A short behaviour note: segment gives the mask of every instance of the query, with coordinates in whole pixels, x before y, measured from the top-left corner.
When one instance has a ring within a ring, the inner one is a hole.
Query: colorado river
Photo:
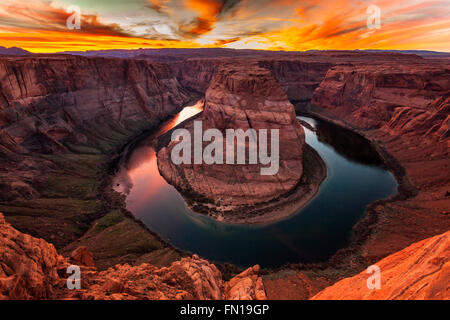
[[[165,240],[181,250],[195,253],[212,261],[227,262],[242,266],[258,264],[264,267],[274,267],[289,263],[307,263],[324,261],[339,249],[348,245],[352,234],[352,228],[363,215],[366,206],[373,201],[384,198],[396,193],[397,183],[393,175],[384,167],[383,163],[368,141],[355,134],[331,124],[307,117],[298,117],[309,123],[313,131],[304,126],[307,143],[316,150],[325,162],[327,167],[327,176],[314,199],[298,212],[286,219],[269,225],[227,225],[200,214],[195,213],[188,209],[181,195],[161,177],[158,170],[155,152],[152,145],[157,137],[202,110],[200,103],[192,107],[186,107],[176,116],[162,125],[157,132],[142,140],[128,155],[127,163],[119,170],[115,180],[116,190],[127,195],[126,201],[127,209]]]

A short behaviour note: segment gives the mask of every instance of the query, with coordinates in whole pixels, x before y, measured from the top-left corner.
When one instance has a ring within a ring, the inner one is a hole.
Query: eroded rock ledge
[[[450,231],[443,234],[423,240],[387,257],[376,263],[381,272],[381,289],[368,290],[367,285],[367,280],[370,275],[364,271],[357,275],[340,281],[322,291],[313,297],[312,300],[410,300],[450,299]]]
[[[305,136],[303,129],[297,120],[293,105],[287,99],[286,95],[269,70],[260,67],[254,63],[243,63],[239,65],[223,64],[205,94],[205,108],[201,119],[204,131],[210,128],[219,129],[225,138],[226,129],[241,129],[245,131],[251,128],[257,132],[261,129],[279,129],[279,171],[274,175],[261,175],[260,168],[266,166],[259,164],[248,164],[248,156],[246,165],[237,165],[235,156],[235,164],[186,164],[175,165],[171,160],[172,150],[178,142],[172,141],[158,152],[158,167],[163,177],[184,195],[188,203],[195,211],[205,213],[221,221],[235,223],[265,223],[275,221],[289,214],[286,208],[274,214],[273,202],[297,192],[295,199],[298,208],[313,196],[315,190],[310,186],[306,187],[307,181],[301,178],[305,176],[303,168]],[[191,121],[185,127],[194,137],[194,125]],[[320,170],[315,171],[317,177],[325,174],[325,170],[322,166]],[[320,158],[316,153],[311,159],[320,165]],[[224,143],[224,160],[228,151]],[[248,141],[245,146],[247,155],[249,147]],[[319,184],[321,180],[319,177],[314,183]],[[290,213],[294,212],[290,203]],[[192,152],[192,162],[194,163],[194,157]],[[268,151],[272,150],[269,143]],[[204,147],[209,144],[204,142]]]
[[[42,239],[38,239],[18,231],[8,224],[0,212],[0,300],[5,299],[100,299],[104,300],[149,299],[227,299],[231,300],[244,299],[266,299],[263,282],[259,274],[259,265],[250,268],[228,281],[223,281],[221,272],[214,265],[196,255],[173,262],[169,267],[158,268],[146,263],[136,266],[125,264],[119,264],[104,271],[100,272],[93,266],[92,254],[84,247],[76,248],[70,258],[65,258],[58,254],[54,246]],[[81,270],[81,290],[68,290],[67,285],[67,267],[73,264],[80,266]]]

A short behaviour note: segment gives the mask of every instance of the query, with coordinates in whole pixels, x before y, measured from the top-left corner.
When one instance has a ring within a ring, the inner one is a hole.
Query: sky
[[[121,0],[0,0],[0,46],[9,47],[15,46],[34,52],[82,51],[108,49],[223,47],[227,48],[250,49],[287,50],[293,51],[337,49],[367,49],[432,50],[450,52],[450,0],[425,1],[411,0],[296,0]],[[80,29],[68,29],[66,21],[74,14],[67,9],[74,5],[80,8]],[[379,8],[380,16],[378,28],[374,16]]]

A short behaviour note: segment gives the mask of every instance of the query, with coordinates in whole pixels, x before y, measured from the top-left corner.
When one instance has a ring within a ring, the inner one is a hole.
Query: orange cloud
[[[269,31],[247,39],[246,45],[250,46],[254,44],[272,50],[347,49],[422,49],[450,51],[450,13],[449,8],[445,6],[443,1],[434,1],[412,4],[407,1],[401,1],[393,2],[389,0],[374,1],[381,9],[381,29],[368,29],[366,24],[368,3],[363,3],[351,1],[323,1],[311,0],[303,2],[296,10],[299,20],[291,25],[275,30]]]
[[[127,49],[150,48],[196,48],[201,46],[197,44],[189,41],[159,40],[151,40],[140,38],[103,35],[91,35],[73,32],[44,31],[37,33],[20,33],[16,32],[12,33],[0,33],[0,37],[2,40],[2,46],[10,47],[15,46],[20,47],[29,51],[37,53],[68,51],[80,51],[110,49]]]
[[[212,30],[214,24],[217,20],[218,15],[222,9],[222,3],[214,0],[187,0],[187,7],[193,9],[198,13],[197,22],[196,26],[190,30],[190,33],[195,34],[203,34],[208,32]]]
[[[71,14],[60,8],[55,8],[48,2],[23,2],[19,1],[9,5],[0,5],[0,9],[4,12],[0,21],[0,30],[11,32],[35,32],[45,30],[67,32],[66,21]],[[82,28],[76,32],[94,35],[129,36],[118,24],[106,24],[102,23],[97,14],[82,14],[81,21]]]
[[[61,8],[53,8],[49,2],[35,3],[23,2],[19,1],[11,5],[0,5],[0,35],[2,46],[16,46],[34,52],[53,52],[73,50],[122,49],[135,49],[145,47],[151,47],[192,48],[200,46],[190,41],[164,40],[155,40],[132,36],[117,24],[104,24],[96,14],[82,14],[81,19],[81,30],[69,30],[66,25],[66,20],[71,15]]]

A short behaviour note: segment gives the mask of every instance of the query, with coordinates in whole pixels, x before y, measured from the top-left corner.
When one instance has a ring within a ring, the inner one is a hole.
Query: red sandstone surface
[[[370,275],[365,271],[353,277],[344,279],[329,287],[314,296],[311,300],[445,300],[450,299],[450,231],[443,234],[417,242],[410,246],[379,261],[375,265],[381,269],[381,285],[379,289],[368,289],[367,280]]]
[[[25,155],[32,153],[56,153],[67,152],[71,145],[95,146],[97,140],[104,139],[103,134],[108,133],[112,135],[123,130],[133,130],[137,133],[141,130],[156,124],[162,119],[174,113],[190,99],[187,90],[181,87],[166,65],[151,63],[140,60],[106,59],[100,58],[94,59],[72,56],[41,56],[37,57],[5,57],[0,59],[0,154],[9,161],[14,160],[14,165],[3,161],[1,166],[7,166],[2,177],[1,186],[6,192],[2,192],[0,199],[28,198],[39,196],[39,191],[33,185],[39,172],[47,170],[51,164],[42,160],[38,161]]]
[[[215,266],[195,255],[175,262],[168,267],[159,268],[145,263],[137,266],[119,265],[100,272],[93,265],[92,256],[85,247],[79,247],[74,251],[69,259],[62,257],[53,246],[42,239],[38,239],[22,233],[16,230],[8,224],[0,212],[0,299],[90,299],[115,300],[174,299],[178,300],[187,299],[227,299],[231,300],[248,299],[264,300],[266,297],[262,280],[258,275],[259,265],[250,268],[228,281],[223,281],[221,273]],[[69,290],[67,286],[67,279],[72,274],[67,274],[67,268],[74,263],[81,268],[81,289]]]

